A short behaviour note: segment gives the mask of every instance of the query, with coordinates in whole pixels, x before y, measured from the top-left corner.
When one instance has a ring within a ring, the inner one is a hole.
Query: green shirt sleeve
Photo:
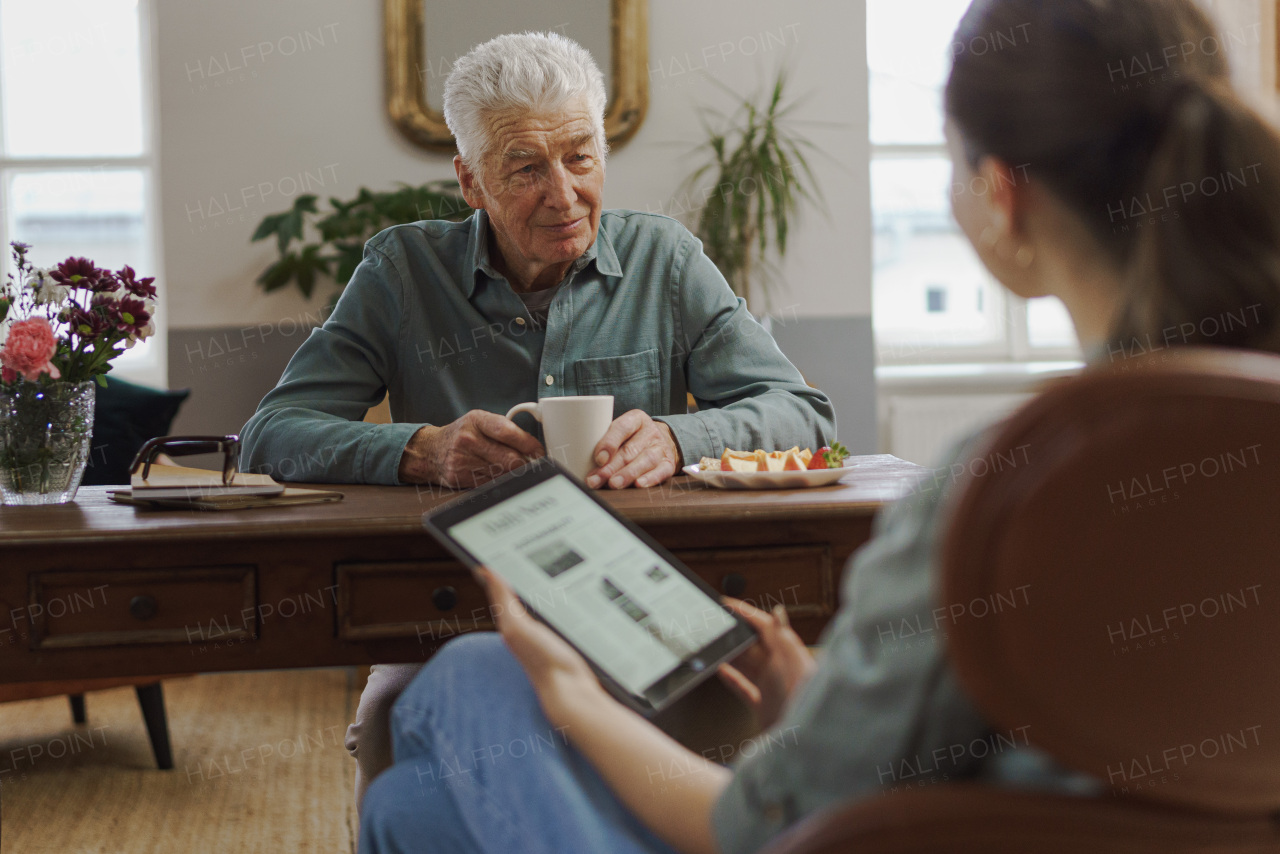
[[[787,360],[771,336],[748,312],[745,301],[735,296],[720,271],[703,252],[701,242],[687,231],[676,255],[674,277],[677,320],[677,347],[683,359],[687,387],[699,405],[698,413],[660,417],[672,428],[687,465],[705,456],[719,457],[726,448],[772,450],[807,444],[815,450],[837,439],[834,409],[825,394],[808,386],[800,372]]]
[[[328,320],[313,332],[290,361],[279,384],[264,399],[242,431],[242,467],[269,474],[281,481],[398,484],[398,465],[406,444],[422,425],[402,423],[383,425],[364,424],[362,420],[368,410],[381,402],[397,369],[396,354],[402,331],[404,294],[401,276],[393,262],[371,243]]]

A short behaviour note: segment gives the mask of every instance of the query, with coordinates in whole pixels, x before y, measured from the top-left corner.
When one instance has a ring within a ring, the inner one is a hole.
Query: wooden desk
[[[140,510],[108,502],[105,488],[83,488],[74,504],[50,508],[0,507],[0,681],[9,682],[193,672],[421,661],[456,633],[491,627],[482,591],[421,527],[420,516],[458,493],[407,487],[340,486],[347,499],[336,504],[218,513]],[[842,486],[791,492],[720,492],[681,477],[657,489],[605,493],[606,500],[682,558],[714,587],[768,607],[784,602],[803,637],[813,642],[836,608],[840,575],[849,556],[868,539],[872,518],[884,503],[905,494],[924,470],[890,456],[860,458]]]

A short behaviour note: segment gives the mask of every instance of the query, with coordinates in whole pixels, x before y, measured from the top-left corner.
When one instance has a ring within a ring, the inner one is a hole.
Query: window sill
[[[1080,361],[1043,361],[1034,362],[972,363],[879,366],[876,370],[877,387],[882,391],[897,392],[923,392],[1000,393],[1030,391],[1045,381],[1071,376],[1079,372],[1085,365]]]

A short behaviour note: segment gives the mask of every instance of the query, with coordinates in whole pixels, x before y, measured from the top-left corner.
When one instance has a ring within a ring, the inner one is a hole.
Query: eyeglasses
[[[238,435],[220,436],[179,436],[157,437],[146,442],[135,457],[130,467],[130,473],[136,473],[139,467],[143,466],[142,479],[147,480],[152,465],[156,457],[163,453],[173,456],[184,456],[222,452],[224,456],[222,475],[222,482],[225,487],[231,485],[238,471],[238,459],[240,447],[240,439]]]

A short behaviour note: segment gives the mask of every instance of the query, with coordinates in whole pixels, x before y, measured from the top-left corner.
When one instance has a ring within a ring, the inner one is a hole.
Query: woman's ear
[[[1026,165],[1015,167],[996,157],[986,156],[980,161],[969,191],[979,197],[979,202],[986,215],[986,220],[995,231],[995,243],[1006,242],[1020,245],[1027,240],[1025,225],[1026,196],[1029,188],[1029,177]]]
[[[454,161],[455,171],[464,199],[471,208],[478,210],[486,208],[478,177],[463,160],[460,155],[455,155]]]
[[[957,183],[963,173],[964,185],[958,183],[953,189],[957,217],[986,267],[1007,289],[1024,298],[1042,296],[1036,242],[1031,232],[1029,218],[1032,202],[1028,165],[1013,166],[995,156],[984,156],[975,169],[957,173]]]

